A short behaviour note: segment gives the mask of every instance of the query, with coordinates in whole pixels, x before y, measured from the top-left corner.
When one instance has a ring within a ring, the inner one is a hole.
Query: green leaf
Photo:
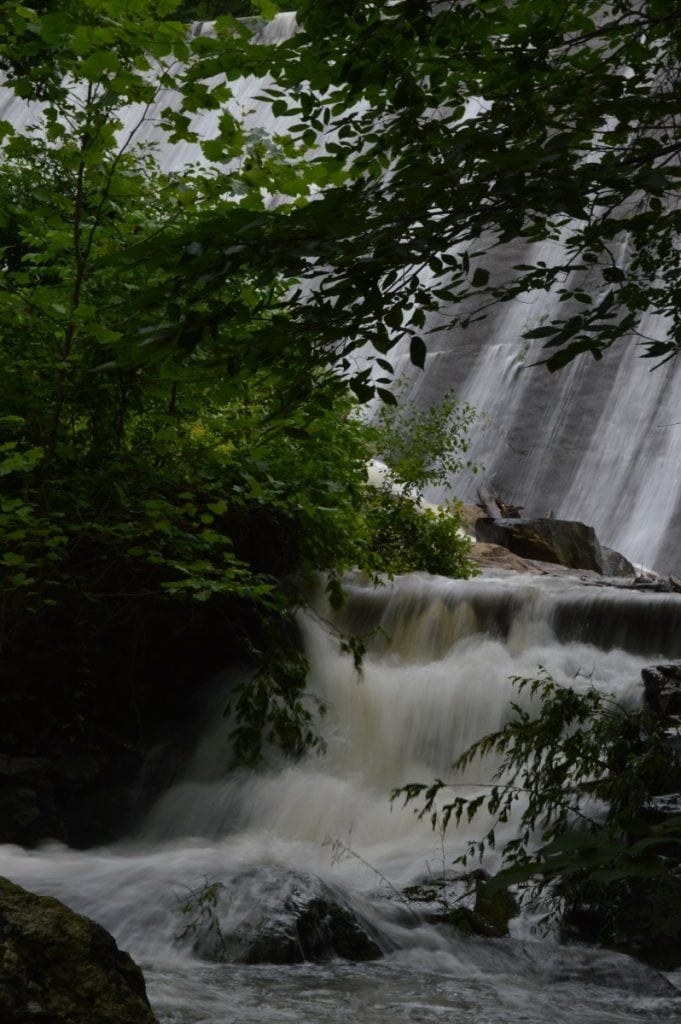
[[[424,341],[419,337],[416,336],[411,338],[410,343],[410,359],[412,364],[422,369],[424,368],[427,351]]]
[[[5,552],[2,556],[2,562],[8,566],[17,566],[25,564],[25,557],[20,554],[12,552]]]
[[[114,73],[120,69],[120,61],[118,57],[114,52],[99,50],[89,55],[80,65],[80,71],[84,77],[92,81],[97,81],[103,77],[106,73]]]

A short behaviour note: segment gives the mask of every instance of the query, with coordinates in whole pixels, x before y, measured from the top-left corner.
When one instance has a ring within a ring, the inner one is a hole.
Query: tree
[[[671,724],[648,708],[626,708],[611,696],[591,687],[581,693],[541,673],[536,679],[513,679],[519,694],[526,692],[530,702],[512,701],[509,721],[499,730],[473,743],[453,764],[454,780],[450,785],[438,779],[431,784],[409,784],[394,792],[393,799],[423,800],[420,816],[426,815],[444,833],[451,821],[472,823],[481,809],[489,814],[491,825],[485,834],[469,842],[467,851],[455,861],[465,865],[495,848],[497,827],[515,825],[515,836],[506,842],[501,852],[502,868],[486,884],[490,896],[513,884],[521,888],[528,903],[545,911],[544,922],[578,917],[588,906],[593,938],[630,949],[666,967],[678,965],[678,940],[681,924],[678,908],[681,897],[681,816],[655,810],[654,797],[679,790],[681,766]],[[456,784],[456,774],[492,755],[496,765],[489,785],[471,797]],[[647,910],[635,928],[631,926],[644,906]]]
[[[231,78],[258,67],[270,49],[253,46],[250,29],[224,14],[214,39],[190,39],[168,0],[89,1],[33,8],[8,0],[0,5],[6,30],[0,49],[8,89],[39,106],[25,131],[5,122],[2,127],[0,333],[0,533],[0,643],[7,682],[2,694],[5,749],[56,748],[109,732],[130,739],[181,682],[182,670],[163,651],[163,636],[204,623],[193,642],[204,649],[211,630],[219,636],[202,670],[207,674],[243,656],[255,665],[254,677],[236,700],[238,753],[254,757],[265,725],[280,744],[295,751],[313,739],[312,714],[304,698],[305,668],[291,619],[317,570],[328,574],[332,598],[340,600],[343,571],[357,563],[376,573],[395,565],[372,544],[376,514],[366,496],[366,464],[374,444],[330,352],[292,305],[286,267],[241,251],[239,234],[268,209],[267,191],[280,199],[275,215],[284,223],[295,203],[304,203],[319,174],[287,141],[249,133],[228,109],[221,110],[216,137],[201,140],[206,162],[176,174],[163,172],[142,132],[158,97],[172,91],[175,99],[160,108],[161,129],[171,141],[192,141],[194,113],[221,108],[230,97],[229,81],[201,78],[213,53],[228,61]],[[451,541],[460,571],[466,571],[465,554],[452,517],[443,525],[421,516],[413,528],[436,552]],[[200,229],[214,222],[231,223],[220,245],[241,254],[210,274]]]
[[[428,311],[444,312],[446,327],[469,324],[491,305],[537,289],[553,290],[560,300],[561,315],[525,335],[545,339],[547,366],[553,371],[584,351],[599,359],[603,350],[626,335],[641,340],[643,355],[666,358],[677,351],[680,336],[678,191],[680,138],[678,132],[680,37],[674,2],[667,0],[546,0],[539,5],[533,0],[463,0],[457,3],[396,2],[389,5],[361,0],[341,5],[314,1],[297,6],[301,32],[268,54],[268,67],[279,85],[267,91],[276,114],[290,117],[289,130],[316,169],[321,196],[282,219],[272,212],[236,226],[232,220],[198,227],[200,240],[231,262],[258,250],[261,266],[278,265],[307,282],[305,308],[295,307],[308,330],[323,334],[324,346],[350,370],[352,350],[369,342],[383,359],[400,338],[409,341],[413,363],[424,365]],[[508,273],[492,272],[490,259],[499,246],[553,240],[551,259],[518,263],[510,249]],[[226,255],[217,238],[233,224],[240,233],[240,254]],[[354,391],[364,399],[375,387],[367,371],[352,371]],[[206,71],[228,68],[217,47],[207,60]]]

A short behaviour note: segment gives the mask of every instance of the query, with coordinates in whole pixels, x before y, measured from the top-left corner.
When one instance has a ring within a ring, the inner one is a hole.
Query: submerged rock
[[[374,960],[382,956],[381,950],[359,918],[338,893],[317,877],[270,867],[259,867],[223,882],[214,882],[191,894],[181,907],[185,923],[177,937],[179,941],[190,941],[193,952],[202,959],[220,962],[291,964],[308,961],[319,962],[340,958],[352,961]]]
[[[517,953],[522,953],[525,970],[528,965],[537,977],[550,984],[580,983],[631,992],[641,997],[681,999],[681,992],[666,978],[655,969],[624,953],[581,946],[558,946],[551,943],[523,942],[516,944]]]
[[[30,893],[6,879],[0,877],[0,1020],[5,1024],[156,1024],[148,1002],[143,975],[128,954],[119,950],[113,938],[98,924],[74,912],[55,899]]]

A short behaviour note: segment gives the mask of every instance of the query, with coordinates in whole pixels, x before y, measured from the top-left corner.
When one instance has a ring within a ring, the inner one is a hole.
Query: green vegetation
[[[678,790],[681,780],[681,762],[667,723],[649,709],[630,710],[593,688],[580,693],[541,674],[537,679],[514,679],[518,692],[527,691],[532,699],[529,706],[512,703],[512,718],[502,729],[475,742],[452,766],[456,773],[491,755],[497,765],[492,782],[483,794],[468,798],[453,784],[453,797],[441,779],[429,785],[409,784],[392,795],[407,800],[424,799],[421,814],[430,816],[434,827],[445,830],[450,822],[472,822],[479,811],[488,811],[494,823],[486,835],[472,842],[457,863],[479,858],[495,847],[497,826],[518,820],[517,835],[502,848],[503,867],[485,886],[492,896],[511,885],[519,885],[528,900],[544,908],[549,918],[572,919],[586,908],[596,921],[595,936],[610,944],[632,946],[632,921],[644,905],[648,920],[639,922],[641,953],[664,963],[667,945],[678,942],[679,918],[668,910],[681,897],[681,817],[654,812],[650,802],[655,795]]]
[[[351,337],[350,324],[384,354],[397,334],[411,342],[414,361],[423,359],[427,311],[437,309],[443,317],[438,330],[471,323],[496,304],[535,289],[550,291],[561,301],[555,318],[525,336],[545,340],[547,366],[554,371],[583,352],[596,357],[624,336],[640,339],[642,355],[665,358],[676,354],[681,338],[679,192],[681,139],[678,128],[681,25],[675,0],[463,0],[454,4],[306,0],[297,7],[303,32],[278,52],[278,77],[285,89],[277,103],[298,118],[301,138],[323,132],[332,137],[319,161],[335,160],[350,173],[353,182],[304,213],[305,238],[314,237],[330,267],[316,300],[321,313],[330,294],[347,313],[339,333]],[[498,248],[512,242],[539,243],[551,239],[557,245],[534,256],[528,246],[522,264],[510,246],[505,270],[490,259]],[[341,257],[352,237],[353,264]],[[333,223],[331,237],[320,228]],[[343,218],[337,217],[342,192]]]
[[[384,481],[365,492],[365,507],[371,534],[370,547],[380,555],[375,568],[394,574],[418,570],[454,577],[469,577],[473,572],[467,558],[471,542],[463,533],[460,504],[452,501],[435,508],[424,501],[424,490],[429,486],[445,487],[451,476],[466,466],[473,473],[478,468],[464,460],[468,449],[467,435],[474,419],[474,411],[467,405],[460,405],[450,392],[438,405],[421,410],[404,396],[404,387],[397,382],[390,394],[391,401],[381,406],[368,433],[373,440],[374,450],[384,460],[387,470]]]
[[[539,288],[559,293],[563,314],[526,335],[546,340],[550,370],[585,352],[594,355],[640,329],[644,354],[665,358],[677,352],[681,331],[678,181],[679,20],[671,0],[495,0],[434,3],[302,0],[297,6],[301,32],[276,47],[256,44],[242,4],[180,4],[172,0],[68,0],[47,4],[1,0],[0,66],[17,97],[44,104],[28,129],[1,122],[0,223],[2,242],[0,296],[1,647],[7,681],[1,697],[5,749],[41,750],[87,744],[106,731],[129,740],[145,730],[161,706],[180,716],[186,681],[247,656],[260,666],[252,685],[235,697],[242,756],[253,756],[265,722],[276,740],[295,751],[314,738],[290,616],[314,572],[325,571],[335,601],[343,569],[358,563],[372,573],[421,567],[465,574],[467,567],[454,516],[413,509],[434,469],[419,463],[421,438],[442,439],[432,422],[411,422],[383,448],[406,495],[366,491],[366,460],[381,448],[355,415],[357,403],[392,396],[391,348],[406,340],[415,367],[425,363],[431,312],[439,312],[437,330],[470,323],[493,305]],[[272,76],[263,93],[284,127],[271,136],[249,128],[229,106],[233,82],[247,75]],[[170,145],[199,145],[204,163],[164,173],[143,138],[149,119]],[[518,264],[493,275],[489,257],[500,245],[560,241],[553,263]],[[215,34],[189,39],[183,18],[216,14]],[[214,112],[214,127],[198,136],[192,118]],[[459,459],[466,410],[454,428],[453,459]],[[265,0],[247,6],[264,18],[277,9]],[[360,348],[374,352],[373,370],[353,358]]]
[[[218,138],[201,140],[207,162],[175,174],[161,171],[153,147],[141,140],[152,108],[171,141],[192,141],[191,113],[217,108],[229,98],[228,84],[202,84],[206,50],[231,51],[241,75],[251,45],[228,15],[214,41],[188,41],[184,25],[168,19],[173,3],[132,0],[114,5],[91,0],[46,13],[11,1],[1,4],[7,32],[0,44],[0,61],[17,96],[42,101],[42,110],[24,131],[3,121],[0,202],[2,278],[0,285],[0,531],[0,642],[6,681],[2,694],[3,749],[34,752],[97,746],[103,734],[127,741],[145,734],[160,711],[181,716],[190,686],[235,660],[247,659],[257,668],[253,681],[234,697],[237,753],[255,758],[263,731],[287,750],[297,751],[314,741],[313,714],[304,697],[305,661],[299,653],[292,617],[318,571],[327,574],[332,600],[342,600],[341,574],[356,564],[375,574],[431,565],[463,574],[469,570],[455,512],[417,514],[409,500],[366,491],[366,467],[381,434],[363,424],[337,352],[289,298],[294,284],[281,267],[265,269],[245,253],[214,271],[214,250],[198,237],[205,224],[235,217],[219,248],[240,253],[239,231],[268,207],[267,192],[280,197],[279,219],[305,200],[320,176],[287,142],[245,132],[228,112],[220,116]],[[400,553],[393,538],[382,539],[396,504],[400,503]],[[466,413],[449,441],[450,453],[465,445]],[[176,90],[179,108],[153,106],[169,87]],[[456,415],[450,404],[442,424]]]

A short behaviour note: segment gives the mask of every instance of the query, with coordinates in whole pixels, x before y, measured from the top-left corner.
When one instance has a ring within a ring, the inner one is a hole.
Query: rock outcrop
[[[539,575],[543,574],[547,571],[537,562],[522,558],[512,553],[509,549],[496,544],[478,542],[471,546],[470,557],[475,564],[482,568],[489,568],[500,569]]]
[[[74,847],[84,847],[115,838],[130,821],[136,782],[143,764],[143,753],[130,747],[121,747],[115,750],[70,755],[62,754],[50,757],[18,756],[0,751],[0,842],[30,846],[47,837],[58,839]]]
[[[6,879],[0,877],[0,1019],[3,1024],[156,1024],[147,998],[143,975],[128,954],[119,950],[113,938],[98,924],[74,912],[55,899],[30,893]]]
[[[576,521],[558,520],[552,519],[480,518],[475,523],[476,539],[480,542],[502,546],[517,556],[576,569],[588,570],[610,576],[635,576],[634,568],[622,555],[610,549],[602,548],[592,527]]]

